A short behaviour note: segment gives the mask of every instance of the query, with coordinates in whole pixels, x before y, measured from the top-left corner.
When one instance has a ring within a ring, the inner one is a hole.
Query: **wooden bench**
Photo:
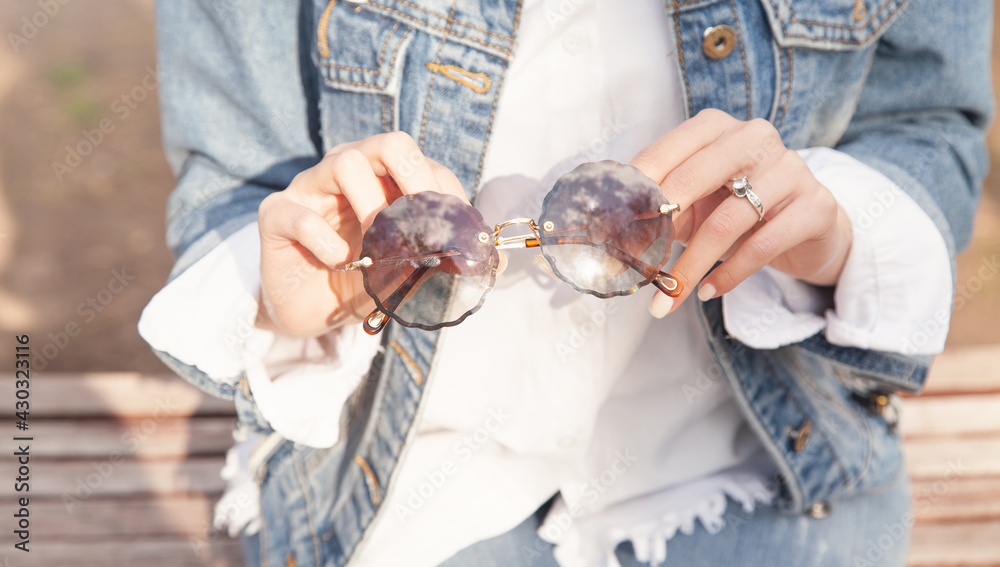
[[[241,567],[240,543],[211,529],[212,508],[225,486],[219,475],[226,449],[232,444],[231,427],[234,420],[232,404],[204,395],[174,376],[145,376],[132,373],[41,374],[32,381],[28,435],[35,437],[30,443],[30,555],[13,549],[12,516],[17,495],[9,488],[1,494],[4,512],[0,521],[1,566],[148,567]],[[913,479],[917,518],[910,560],[911,567],[964,566],[1000,566],[1000,346],[952,350],[937,358],[925,395],[907,399],[902,430],[906,440],[906,460]],[[10,450],[5,450],[1,459],[8,487],[18,468]],[[3,413],[11,435],[16,434],[10,402]]]

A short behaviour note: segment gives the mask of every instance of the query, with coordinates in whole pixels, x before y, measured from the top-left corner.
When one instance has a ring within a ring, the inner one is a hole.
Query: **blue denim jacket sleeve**
[[[990,46],[993,0],[969,0],[958,6],[929,0],[911,1],[897,20],[880,39],[853,118],[837,148],[886,175],[916,200],[941,229],[952,258],[968,244],[988,162],[984,133],[994,113],[990,66]]]
[[[156,4],[163,138],[168,161],[179,180],[167,208],[167,243],[176,258],[171,280],[234,232],[256,219],[259,202],[272,191],[282,189],[295,174],[315,164],[320,158],[318,127],[315,74],[302,67],[310,58],[300,56],[311,34],[303,32],[312,10],[303,10],[300,0],[278,0],[251,2],[231,0],[168,0]]]

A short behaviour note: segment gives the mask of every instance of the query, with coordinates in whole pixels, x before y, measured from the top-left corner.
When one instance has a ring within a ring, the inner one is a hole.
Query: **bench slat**
[[[202,544],[194,544],[186,538],[161,538],[134,539],[93,542],[68,542],[42,541],[32,542],[30,554],[31,565],[87,567],[131,566],[154,567],[243,567],[242,555],[239,541],[221,538]]]
[[[228,535],[215,533],[211,526],[214,507],[219,495],[194,494],[170,496],[135,496],[127,498],[94,498],[81,502],[70,509],[60,500],[31,500],[30,507],[33,533],[44,534],[44,539],[54,541],[97,539],[120,537],[161,536],[187,536],[203,539],[228,539]],[[0,531],[0,542],[9,543],[17,539],[11,530]]]
[[[918,522],[942,522],[1000,520],[1000,476],[989,478],[962,478],[913,481],[914,512]]]
[[[938,395],[942,394],[1000,392],[1000,345],[986,345],[966,347],[950,348],[936,357],[930,371],[925,390],[923,395]]]
[[[909,560],[909,567],[941,567],[957,565],[983,567],[1000,565],[1000,520],[987,522],[968,522],[941,524],[917,524],[914,528]]]
[[[153,376],[127,372],[58,374],[37,373],[31,380],[30,418],[67,418],[116,416],[121,417],[133,417],[162,416],[179,417],[195,415],[235,415],[233,402],[205,394],[179,377],[172,375]],[[14,410],[14,403],[0,406],[0,416],[11,417]],[[13,384],[13,373],[0,373],[2,383]]]
[[[975,477],[991,477],[1000,476],[1000,435],[994,436],[966,438],[945,438],[913,439],[906,442],[904,451],[907,468],[913,478],[924,479]]]
[[[115,451],[129,457],[144,458],[183,458],[187,456],[224,454],[233,444],[232,430],[235,422],[234,417],[160,418],[147,417],[139,419],[109,420],[33,420],[29,433],[38,441],[31,446],[31,457],[48,458],[106,458]]]
[[[971,435],[994,434],[1000,433],[1000,394],[978,394],[972,395],[937,396],[909,398],[905,400],[901,423],[901,432],[908,437],[941,437]]]
[[[223,457],[194,457],[184,460],[171,460],[157,461],[96,459],[64,461],[31,460],[31,500],[49,498],[78,503],[96,497],[151,494],[198,493],[219,493],[225,489],[225,483],[219,475],[224,463]],[[18,494],[9,489],[0,494],[0,500],[7,501],[14,500]],[[4,468],[9,468],[10,458],[1,462]]]

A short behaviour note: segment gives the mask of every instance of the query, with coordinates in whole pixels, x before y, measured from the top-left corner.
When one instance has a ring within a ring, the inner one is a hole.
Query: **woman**
[[[248,7],[188,0],[157,5],[165,141],[180,182],[169,203],[168,241],[178,258],[171,280],[145,311],[139,330],[172,369],[211,393],[235,399],[241,425],[226,474],[232,483],[217,512],[233,533],[245,533],[248,565],[607,565],[666,564],[903,565],[913,520],[895,425],[896,390],[919,391],[931,356],[944,346],[956,252],[967,243],[986,162],[982,133],[991,115],[988,65],[989,1],[968,2],[961,13],[933,3],[890,0],[745,2],[478,1],[473,0],[273,2]],[[475,203],[489,227],[514,218],[539,219],[543,197],[579,165],[604,159],[628,164],[662,192],[678,241],[668,271],[684,288],[671,296],[647,286],[626,298],[602,300],[555,281],[523,251],[508,253],[508,265],[480,309],[456,326],[431,331],[390,323],[379,337],[362,333],[360,322],[374,307],[359,273],[341,269],[361,256],[362,236],[388,204],[429,190]]]

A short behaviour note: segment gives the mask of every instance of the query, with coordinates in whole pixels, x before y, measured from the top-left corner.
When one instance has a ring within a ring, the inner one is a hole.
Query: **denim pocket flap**
[[[777,43],[783,47],[801,47],[831,50],[848,50],[865,47],[872,44],[901,12],[909,0],[761,0],[762,4],[770,22]]]
[[[356,10],[348,3],[331,1],[320,17],[317,32],[317,52],[324,79],[328,85],[350,91],[384,93],[391,86],[391,79],[403,58],[411,28],[403,22],[369,10]]]

